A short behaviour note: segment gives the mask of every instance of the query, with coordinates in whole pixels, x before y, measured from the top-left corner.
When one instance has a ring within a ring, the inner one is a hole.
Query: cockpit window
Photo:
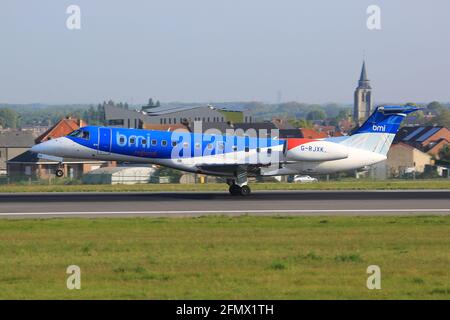
[[[81,134],[81,130],[76,130],[72,132],[69,134],[69,136],[74,137],[79,137],[79,134]]]
[[[90,136],[89,131],[83,130],[76,130],[69,134],[69,136],[79,138],[86,139],[84,140],[89,140]]]

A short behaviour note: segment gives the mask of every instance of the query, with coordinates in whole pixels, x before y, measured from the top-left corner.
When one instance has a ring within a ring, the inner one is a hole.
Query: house
[[[6,166],[7,172],[11,180],[18,180],[31,178],[34,179],[47,179],[53,176],[58,168],[59,162],[39,158],[36,154],[31,153],[28,149],[35,144],[34,142],[38,143],[65,136],[78,129],[82,126],[87,125],[80,119],[74,119],[69,117],[61,120],[38,137],[33,136],[26,147],[20,149],[20,152],[16,152],[13,157],[9,157]],[[79,179],[85,173],[98,168],[106,166],[115,166],[117,162],[96,161],[64,158],[62,168],[66,177]]]
[[[16,180],[17,181],[25,179],[48,179],[54,176],[56,170],[59,166],[59,162],[40,158],[36,154],[29,151],[25,151],[7,162],[7,169],[9,177],[12,181]],[[106,161],[73,159],[69,158],[65,158],[62,167],[66,177],[77,179],[81,178],[84,173],[97,169],[108,164]]]
[[[327,136],[329,135],[325,132],[319,132],[313,129],[303,128],[298,129],[300,130],[302,137],[302,138],[313,139],[321,139],[329,137]]]
[[[32,132],[28,131],[0,131],[0,174],[7,174],[7,161],[19,155],[26,151],[32,146],[34,145],[34,141],[36,137]]]
[[[61,120],[38,137],[35,139],[36,144],[56,138],[60,137],[65,136],[78,129],[81,127],[86,125],[83,120],[79,119],[74,119],[69,117]]]
[[[386,165],[389,176],[402,176],[405,172],[412,171],[420,173],[424,172],[426,166],[432,164],[432,156],[410,145],[403,142],[391,145],[391,147],[387,155]]]
[[[416,126],[412,127],[402,127],[397,134],[392,144],[404,143],[414,147],[437,158],[439,157],[439,153],[441,149],[445,146],[449,144],[450,138],[450,130],[444,127],[440,126]]]

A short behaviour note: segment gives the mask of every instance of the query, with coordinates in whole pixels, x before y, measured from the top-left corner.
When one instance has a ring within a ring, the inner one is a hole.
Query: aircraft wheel
[[[239,195],[241,193],[241,189],[238,185],[234,184],[233,184],[229,187],[229,191],[231,195]]]
[[[56,177],[60,178],[64,176],[64,171],[61,169],[57,169],[55,173]]]
[[[246,196],[250,194],[251,192],[251,190],[249,186],[247,185],[245,185],[240,188],[240,193],[242,196]]]

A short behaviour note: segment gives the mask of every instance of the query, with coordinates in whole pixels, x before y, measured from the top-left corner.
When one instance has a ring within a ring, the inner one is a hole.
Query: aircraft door
[[[112,137],[111,132],[111,128],[104,128],[100,127],[98,133],[99,140],[98,143],[98,154],[110,154],[111,152],[111,141]]]

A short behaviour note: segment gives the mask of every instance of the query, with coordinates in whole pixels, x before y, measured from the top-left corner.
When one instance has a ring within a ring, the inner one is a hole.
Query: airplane
[[[59,161],[59,167],[55,174],[59,177],[65,175],[61,169],[63,158],[95,159],[107,161],[118,161],[156,164],[188,172],[224,177],[229,187],[230,194],[246,196],[252,192],[248,184],[248,177],[308,174],[326,174],[363,168],[385,160],[390,147],[403,119],[409,114],[420,109],[413,106],[378,106],[363,124],[348,136],[332,137],[321,139],[291,138],[280,139],[276,136],[263,138],[259,137],[201,133],[160,131],[96,126],[86,126],[74,131],[67,136],[54,139],[33,146],[30,152],[37,153],[39,157]]]

